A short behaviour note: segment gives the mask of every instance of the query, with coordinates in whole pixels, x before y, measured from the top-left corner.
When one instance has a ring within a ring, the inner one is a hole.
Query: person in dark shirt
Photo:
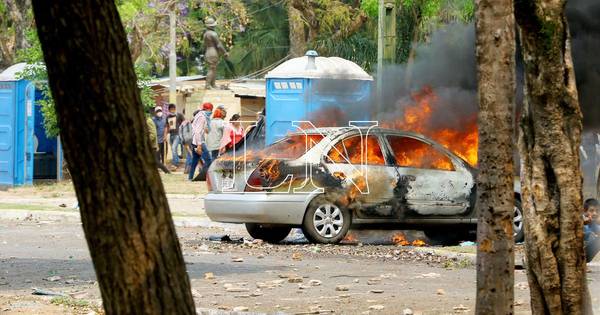
[[[589,263],[594,257],[600,250],[600,228],[598,215],[598,211],[600,207],[600,203],[595,199],[592,198],[585,200],[584,205],[583,219],[584,223],[584,246],[586,254],[586,258]]]
[[[174,171],[179,165],[179,156],[178,151],[181,144],[181,139],[179,135],[179,128],[185,119],[184,115],[177,112],[175,104],[169,104],[168,107],[167,125],[169,137],[169,144],[171,148],[172,158],[171,163]]]
[[[154,111],[154,115],[152,119],[156,127],[157,135],[157,140],[159,156],[160,162],[164,164],[165,141],[166,119],[160,106],[156,106]]]

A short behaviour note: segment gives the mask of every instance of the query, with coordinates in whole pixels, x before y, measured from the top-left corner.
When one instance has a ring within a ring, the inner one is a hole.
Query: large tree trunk
[[[292,58],[296,57],[300,57],[304,55],[307,49],[306,33],[305,28],[305,24],[303,20],[301,12],[298,9],[294,8],[290,1],[287,5],[288,14],[289,32],[290,49],[289,51]]]
[[[34,13],[48,71],[49,83],[55,100],[65,157],[68,162],[80,206],[83,226],[98,280],[106,314],[194,314],[195,310],[188,277],[165,194],[148,141],[140,96],[124,31],[113,1],[92,0],[66,1],[34,0]]]
[[[24,48],[28,47],[26,32],[28,26],[31,21],[27,17],[31,4],[30,0],[7,0],[6,3],[9,10],[13,25],[15,34],[15,42],[14,49],[15,53],[20,50]]]
[[[477,258],[477,291],[476,314],[513,314],[514,286],[513,219],[514,204],[513,169],[513,115],[515,88],[515,29],[512,0],[476,0],[476,50],[478,65],[479,113],[478,119],[479,137],[478,162],[480,171],[477,183],[478,241]]]
[[[515,16],[519,26],[525,66],[525,101],[520,124],[519,148],[521,159],[522,198],[525,217],[525,243],[532,312],[536,314],[582,314],[589,310],[589,298],[585,281],[586,265],[583,248],[582,201],[582,178],[580,169],[579,148],[581,139],[582,121],[575,81],[567,22],[564,12],[565,1],[517,0],[515,4]]]

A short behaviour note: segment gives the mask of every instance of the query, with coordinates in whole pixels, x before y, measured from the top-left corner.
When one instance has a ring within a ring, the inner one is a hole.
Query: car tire
[[[303,233],[308,240],[313,243],[334,244],[340,242],[346,235],[350,227],[352,219],[350,210],[322,196],[313,199],[308,207],[304,217],[302,229]]]
[[[520,243],[524,241],[524,224],[523,220],[524,216],[523,213],[522,204],[520,200],[519,199],[515,199],[514,214],[513,219],[513,223],[514,239],[515,243]]]
[[[271,243],[278,243],[285,239],[289,234],[292,228],[288,226],[284,226],[264,224],[246,223],[245,225],[248,233],[255,239],[260,239],[266,242]]]

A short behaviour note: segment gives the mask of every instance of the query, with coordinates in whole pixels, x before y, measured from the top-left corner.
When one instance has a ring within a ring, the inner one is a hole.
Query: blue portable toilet
[[[24,70],[24,64],[18,64],[10,67],[0,74],[0,185],[14,186],[18,185],[31,184],[33,179],[34,135],[33,129],[34,125],[34,109],[35,87],[32,82],[25,80],[17,80],[16,74]]]
[[[369,120],[370,116],[369,104],[373,82],[373,78],[358,65],[348,60],[337,57],[321,57],[314,51],[308,51],[305,56],[288,60],[269,72],[266,76],[266,125],[265,136],[266,144],[270,144],[291,132],[298,130],[292,126],[292,121],[310,121],[318,127],[347,125],[349,120]]]

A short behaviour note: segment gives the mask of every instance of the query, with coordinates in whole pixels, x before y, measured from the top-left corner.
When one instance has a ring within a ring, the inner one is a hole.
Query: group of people
[[[194,113],[192,120],[187,120],[183,114],[178,112],[175,104],[168,104],[168,111],[165,115],[162,107],[158,106],[153,109],[153,115],[147,119],[150,140],[154,150],[158,167],[166,173],[179,169],[180,160],[185,152],[186,160],[184,173],[188,174],[188,179],[193,180],[196,169],[201,163],[201,173],[205,174],[212,161],[236,145],[244,136],[244,130],[241,124],[239,114],[232,115],[228,123],[225,120],[227,113],[223,105],[219,106],[213,110],[213,104],[207,102],[202,104]],[[170,147],[172,155],[171,164],[171,170],[164,165],[167,143]]]

